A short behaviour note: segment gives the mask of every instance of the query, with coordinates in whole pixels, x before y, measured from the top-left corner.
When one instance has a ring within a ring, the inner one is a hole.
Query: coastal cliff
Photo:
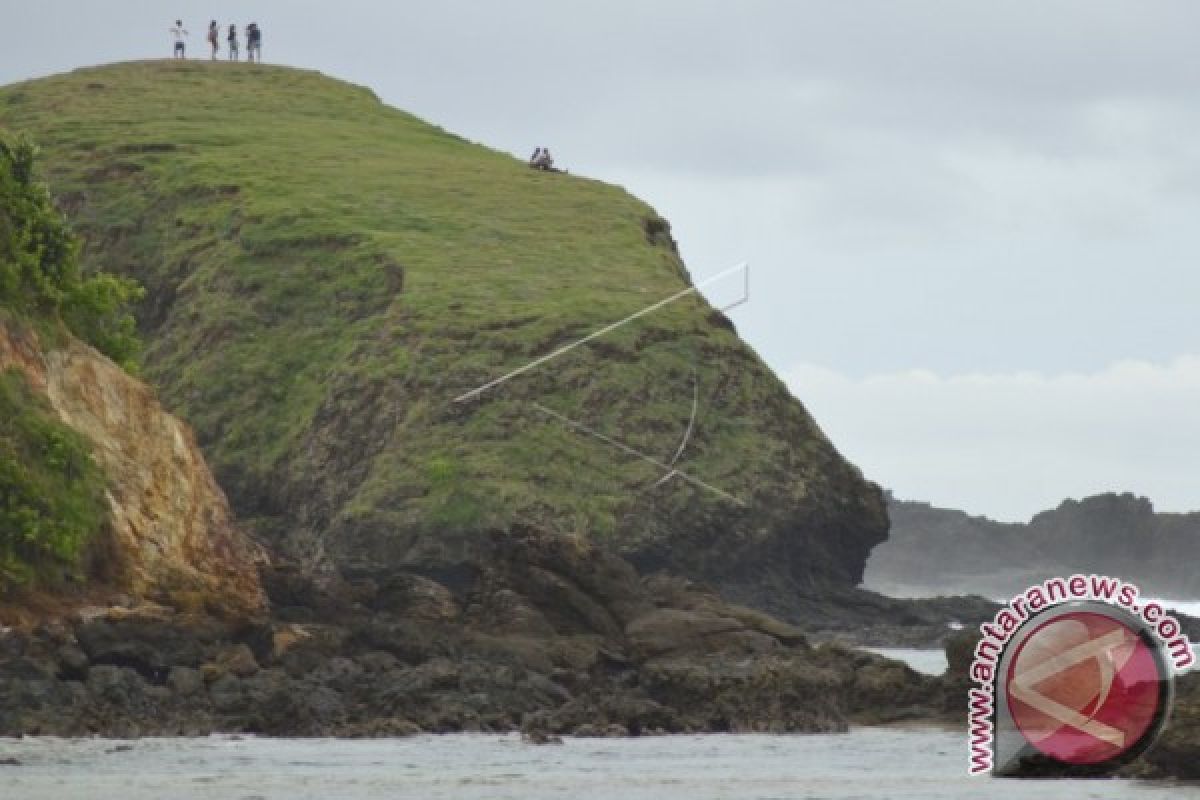
[[[91,563],[110,592],[97,605],[0,634],[0,733],[126,734],[246,731],[284,735],[387,735],[416,731],[523,730],[533,737],[666,731],[840,731],[850,722],[916,718],[927,714],[938,683],[889,660],[834,644],[815,645],[797,628],[763,611],[811,624],[855,592],[868,551],[887,533],[882,495],[835,447],[721,313],[693,294],[474,401],[457,404],[456,395],[692,285],[664,219],[617,187],[568,175],[543,173],[383,105],[370,92],[313,73],[256,65],[153,63],[101,67],[0,88],[0,125],[36,137],[55,201],[81,239],[85,270],[135,280],[143,372],[154,392],[72,338],[42,348],[33,332],[9,325],[0,351],[51,412],[86,440],[104,477],[109,521]],[[717,492],[631,457],[605,437],[657,455]],[[158,408],[155,396],[195,428],[202,458],[187,427]],[[243,525],[271,552],[269,562],[237,531]],[[545,408],[603,434],[586,437]]]
[[[398,569],[418,573],[451,587],[481,559],[486,532],[528,526],[601,542],[647,573],[666,571],[711,584],[727,597],[799,621],[827,589],[855,587],[870,549],[887,535],[882,493],[843,458],[788,389],[737,335],[731,322],[699,296],[685,298],[470,403],[452,402],[462,392],[692,285],[664,219],[618,187],[570,175],[544,173],[380,103],[372,92],[310,72],[262,65],[145,62],[94,68],[0,88],[0,125],[34,135],[44,151],[55,196],[83,238],[85,266],[134,278],[147,289],[137,319],[147,345],[143,369],[170,409],[188,421],[239,517],[286,559],[328,579],[385,580]],[[568,427],[539,409],[547,408],[666,461],[685,442],[675,466],[727,494],[708,492]]]
[[[263,611],[265,601],[256,570],[262,554],[235,526],[226,500],[207,467],[188,427],[161,408],[153,391],[92,348],[67,335],[58,346],[45,349],[31,327],[0,316],[0,373],[17,374],[60,421],[85,439],[104,480],[105,519],[88,544],[92,552],[89,600],[95,602],[123,594],[130,603],[150,602],[234,615]]]

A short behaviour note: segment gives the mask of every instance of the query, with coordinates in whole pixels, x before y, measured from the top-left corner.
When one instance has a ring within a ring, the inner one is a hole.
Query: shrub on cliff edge
[[[107,274],[83,275],[79,265],[79,246],[62,214],[54,207],[47,188],[35,179],[36,148],[24,138],[11,141],[0,135],[0,305],[37,322],[62,321],[70,331],[128,369],[132,370],[139,347],[134,320],[127,307],[141,297],[142,290],[135,282]]]

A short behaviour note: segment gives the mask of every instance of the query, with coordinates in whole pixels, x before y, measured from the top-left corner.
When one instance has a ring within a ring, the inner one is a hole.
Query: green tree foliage
[[[83,275],[79,262],[79,245],[62,214],[54,207],[47,188],[35,179],[36,148],[25,138],[12,141],[0,136],[0,304],[22,316],[40,320],[61,320],[68,329],[128,369],[133,369],[139,346],[129,305],[142,297],[142,290],[135,282],[107,274]]]
[[[83,438],[54,418],[53,412],[32,391],[22,373],[14,369],[0,374],[0,590],[36,579],[51,581],[75,572],[85,543],[101,525],[104,517],[104,479]]]
[[[136,373],[136,361],[140,348],[140,340],[137,335],[135,320],[128,310],[130,304],[143,297],[143,290],[136,282],[105,273],[90,276],[71,291],[65,299],[61,311],[63,320],[73,333],[111,358],[129,372]]]
[[[49,406],[32,391],[23,375],[15,370],[0,374],[0,590],[35,580],[54,582],[77,571],[82,551],[89,537],[101,527],[105,516],[104,476],[91,457],[87,442],[58,420]],[[36,173],[37,149],[26,139],[11,140],[0,135],[0,309],[53,334],[63,326],[128,368],[132,368],[139,348],[129,304],[142,296],[137,283],[105,274],[84,275],[80,267],[79,244]]]

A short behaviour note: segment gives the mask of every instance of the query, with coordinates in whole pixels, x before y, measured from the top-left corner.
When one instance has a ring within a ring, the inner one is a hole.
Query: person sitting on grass
[[[531,167],[549,172],[553,170],[553,159],[547,147],[541,147],[536,150],[531,160]]]
[[[230,24],[228,29],[227,42],[229,53],[229,60],[234,61],[238,61],[239,50],[238,43],[237,33],[235,24]]]
[[[174,45],[173,58],[180,59],[186,58],[185,51],[185,39],[189,34],[182,26],[181,20],[176,20],[175,26],[169,29],[174,38]]]

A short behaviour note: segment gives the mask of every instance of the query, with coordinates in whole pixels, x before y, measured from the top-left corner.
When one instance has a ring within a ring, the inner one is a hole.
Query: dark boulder
[[[97,700],[124,709],[136,709],[145,704],[146,684],[139,672],[132,668],[103,664],[93,666],[88,669],[86,685],[89,694]]]

